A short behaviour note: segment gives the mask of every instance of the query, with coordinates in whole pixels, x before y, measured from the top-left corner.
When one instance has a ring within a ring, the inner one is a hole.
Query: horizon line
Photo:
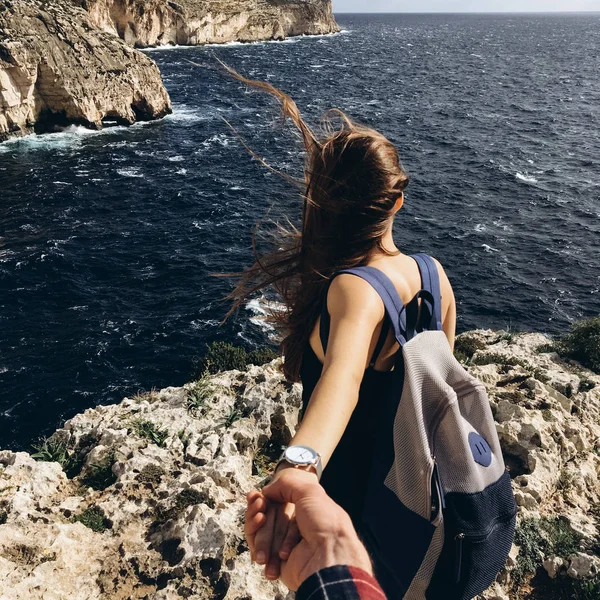
[[[529,15],[534,14],[538,15],[543,14],[569,14],[573,15],[580,14],[587,14],[600,15],[600,10],[580,11],[556,10],[551,10],[507,11],[407,11],[339,11],[335,10],[333,14],[362,14],[366,15],[385,14],[438,14],[442,15],[465,14],[480,15],[484,14],[497,15]]]

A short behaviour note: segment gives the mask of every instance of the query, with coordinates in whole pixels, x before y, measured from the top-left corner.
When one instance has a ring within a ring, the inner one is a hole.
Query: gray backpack
[[[437,266],[428,255],[413,255],[419,266],[423,288],[407,306],[403,305],[392,283],[383,272],[369,266],[343,271],[359,276],[369,282],[380,295],[400,346],[391,395],[383,400],[387,406],[380,426],[363,519],[362,533],[375,559],[378,577],[390,599],[421,600],[425,599],[466,600],[474,597],[491,585],[504,564],[512,544],[517,510],[509,475],[505,467],[492,413],[484,386],[466,371],[454,357],[442,328],[440,287]]]

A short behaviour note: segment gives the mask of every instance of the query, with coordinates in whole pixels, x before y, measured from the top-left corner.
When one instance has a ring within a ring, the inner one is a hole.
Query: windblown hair
[[[278,224],[277,250],[265,256],[259,257],[253,235],[255,263],[243,272],[232,274],[240,278],[238,285],[227,297],[234,302],[226,318],[251,295],[271,285],[280,295],[285,307],[285,311],[271,311],[270,320],[284,332],[282,344],[285,377],[291,381],[298,381],[303,351],[318,317],[325,290],[332,275],[340,270],[366,264],[376,251],[391,255],[382,244],[382,239],[389,226],[396,202],[408,183],[408,177],[400,163],[398,153],[393,144],[379,132],[354,122],[340,110],[332,109],[325,114],[323,135],[319,138],[303,120],[295,103],[289,96],[268,83],[245,78],[229,67],[223,65],[233,77],[248,85],[272,94],[282,105],[283,119],[289,118],[301,134],[305,150],[303,209],[301,231],[289,223],[288,229]],[[330,117],[334,114],[341,118],[341,128],[334,128]],[[261,163],[266,164],[253,152],[247,148]]]

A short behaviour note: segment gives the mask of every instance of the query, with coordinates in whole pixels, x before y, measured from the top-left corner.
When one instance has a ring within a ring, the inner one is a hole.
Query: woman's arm
[[[437,266],[440,280],[441,295],[442,301],[442,328],[447,338],[452,350],[454,350],[456,323],[456,303],[452,287],[448,278],[441,264],[435,258],[434,260]]]
[[[369,283],[354,275],[342,274],[335,278],[328,293],[327,304],[331,319],[330,334],[322,374],[312,394],[301,424],[291,443],[310,446],[320,453],[325,467],[342,436],[357,404],[361,382],[378,339],[377,326],[382,323],[385,313],[382,300]]]
[[[321,377],[311,396],[309,404],[300,426],[291,443],[311,446],[321,454],[323,466],[327,464],[342,436],[357,404],[361,382],[370,357],[374,351],[379,333],[378,324],[383,322],[384,312],[383,303],[371,285],[357,276],[343,273],[334,279],[328,293],[327,304],[331,319],[330,334]],[[265,574],[268,579],[276,579],[280,572],[280,560],[286,560],[298,541],[297,529],[292,521],[294,505],[269,505],[266,510],[266,519],[261,529],[256,534],[252,552],[259,564],[265,564]],[[291,474],[296,470],[283,462],[271,480],[276,481],[284,469],[290,469]],[[301,471],[296,471],[300,477],[307,475]]]

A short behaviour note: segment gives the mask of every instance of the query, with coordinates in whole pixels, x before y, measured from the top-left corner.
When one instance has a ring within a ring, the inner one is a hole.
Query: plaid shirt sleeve
[[[314,574],[302,583],[296,594],[296,600],[386,600],[386,596],[374,578],[362,569],[340,565],[323,569]]]

